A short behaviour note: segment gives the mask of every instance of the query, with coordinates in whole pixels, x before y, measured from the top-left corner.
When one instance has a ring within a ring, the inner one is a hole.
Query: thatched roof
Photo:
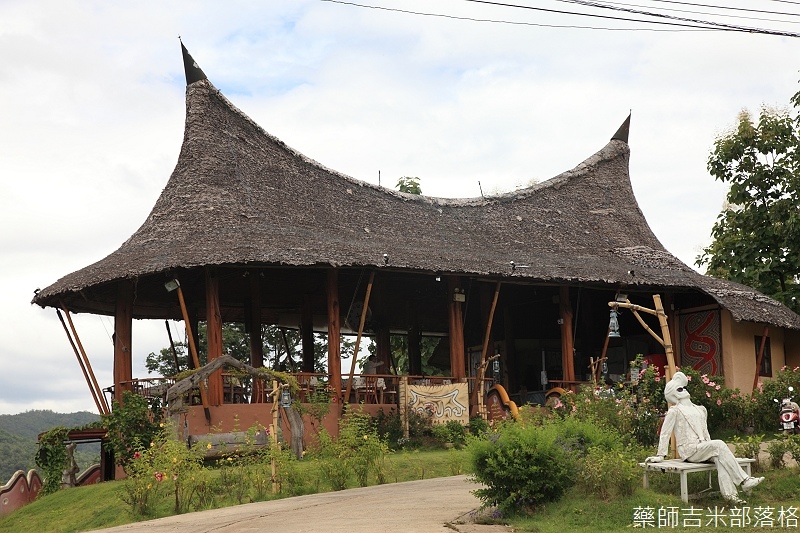
[[[207,265],[314,266],[376,267],[402,271],[452,273],[497,279],[516,278],[539,282],[619,286],[632,285],[659,290],[700,290],[731,311],[735,319],[800,329],[800,316],[748,287],[701,276],[665,250],[650,228],[636,202],[629,177],[628,120],[606,146],[573,169],[529,188],[486,198],[446,199],[406,194],[359,181],[329,169],[295,151],[265,131],[227,100],[192,61],[192,78],[187,66],[186,117],[184,140],[174,172],[145,222],[120,248],[102,260],[66,276],[37,294],[33,303],[51,307],[67,297],[73,310],[108,313],[108,305],[95,304],[80,291],[126,278],[134,279]]]

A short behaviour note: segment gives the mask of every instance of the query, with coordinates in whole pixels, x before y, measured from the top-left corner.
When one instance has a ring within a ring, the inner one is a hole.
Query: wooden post
[[[656,314],[658,318],[662,334],[662,344],[664,347],[668,365],[668,369],[666,378],[667,380],[671,379],[677,369],[676,366],[672,343],[666,315],[662,304],[660,295],[654,293],[653,298],[655,304]]]
[[[368,311],[369,301],[373,285],[375,275],[375,271],[371,271],[365,295],[355,346],[347,385],[344,397],[346,401],[349,400],[352,387],[354,373],[362,334]]]
[[[574,364],[573,323],[573,312],[571,306],[568,286],[560,286],[559,304],[561,324],[562,368],[563,366],[563,378],[568,384],[566,388],[574,390],[574,383],[575,379]]]
[[[66,307],[61,302],[61,305],[69,320],[70,326],[75,336],[75,341],[74,341],[60,310],[56,309],[59,318],[78,361],[91,394],[100,414],[109,414],[110,410],[92,371],[86,356]],[[80,347],[76,346],[76,341]]]
[[[494,355],[487,359],[493,321],[500,290],[501,282],[497,281],[493,298],[487,319],[487,322],[481,356],[475,386],[473,390],[473,399],[470,403],[477,406],[477,410],[479,415],[485,418],[483,406],[483,381],[485,374],[485,368],[489,361],[497,358]]]
[[[194,369],[200,369],[200,364],[195,339],[193,332],[192,323],[190,320],[182,289],[179,282],[175,289],[177,293],[186,331],[187,340],[189,345],[189,350]],[[202,381],[197,385],[199,391],[202,405],[207,423],[211,421],[208,399],[204,383]]]
[[[207,335],[207,355],[209,363],[223,354],[222,338],[222,325],[219,295],[219,282],[215,270],[211,268],[206,268],[206,313]],[[218,406],[223,404],[223,386],[222,373],[221,369],[208,377],[209,399],[211,405]]]
[[[117,283],[117,299],[115,312],[114,333],[114,391],[115,399],[121,403],[123,391],[132,391],[132,321],[134,292],[132,282],[128,280],[122,280]]]
[[[450,363],[452,376],[458,381],[463,381],[466,377],[465,348],[463,323],[462,304],[454,299],[455,290],[460,288],[460,278],[457,276],[447,276],[448,288],[447,297],[449,324],[449,331]]]
[[[338,270],[331,268],[327,274],[327,300],[328,322],[328,369],[330,376],[330,384],[333,390],[335,397],[339,398],[341,394],[341,339],[340,312],[338,288]],[[348,397],[343,400],[348,401]]]
[[[301,367],[303,372],[314,372],[314,363],[315,359],[314,348],[313,313],[311,297],[307,294],[304,298],[301,314],[302,357],[302,363]]]
[[[765,324],[763,331],[762,337],[758,354],[753,385],[753,390],[757,389],[759,374],[760,376],[760,367],[762,363],[764,353],[769,331],[769,327]]]

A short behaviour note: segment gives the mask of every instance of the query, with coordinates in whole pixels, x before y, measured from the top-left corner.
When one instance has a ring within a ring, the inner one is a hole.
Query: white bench
[[[649,481],[648,474],[651,472],[678,473],[680,476],[681,498],[683,502],[688,503],[689,499],[688,489],[687,474],[694,472],[709,472],[709,486],[710,484],[710,472],[716,471],[716,464],[712,462],[706,463],[699,463],[687,462],[681,459],[673,459],[660,462],[648,463],[638,463],[644,469],[643,486],[645,489],[649,488]],[[748,458],[737,458],[738,463],[748,475],[751,475],[751,465],[756,460]]]

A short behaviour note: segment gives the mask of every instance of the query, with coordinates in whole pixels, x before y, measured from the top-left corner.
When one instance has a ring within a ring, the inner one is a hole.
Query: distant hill
[[[56,426],[62,426],[70,428],[83,426],[100,419],[99,415],[88,412],[58,413],[48,410],[34,410],[14,415],[0,415],[0,485],[5,484],[16,470],[28,470],[35,467],[34,457],[38,448],[37,441],[38,435]],[[85,468],[99,456],[99,445],[86,444],[79,446],[76,452],[76,460],[81,468]]]

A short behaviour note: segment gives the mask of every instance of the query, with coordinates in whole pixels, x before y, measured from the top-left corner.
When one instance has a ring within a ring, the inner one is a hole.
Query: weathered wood
[[[341,350],[340,345],[341,339],[339,299],[338,290],[338,271],[335,269],[329,269],[327,276],[327,300],[328,322],[328,369],[330,376],[330,384],[337,397],[341,390]]]
[[[304,425],[303,418],[298,409],[293,404],[289,407],[283,409],[289,424],[291,434],[290,441],[291,448],[297,459],[302,459],[304,447],[303,441],[304,431]]]
[[[559,304],[561,323],[562,366],[563,368],[563,379],[568,382],[575,382],[574,359],[573,328],[573,312],[570,301],[569,286],[560,286]]]
[[[69,330],[59,309],[55,309],[59,318],[78,361],[99,413],[108,415],[110,411],[95,379],[94,374],[90,377],[91,366],[87,372],[86,365],[83,360]],[[68,312],[65,308],[65,312],[69,318]],[[76,340],[78,339],[76,335]]]
[[[272,371],[264,367],[256,368],[244,363],[233,357],[228,355],[222,355],[196,371],[189,376],[177,382],[167,390],[167,403],[170,405],[201,383],[216,371],[226,366],[233,367],[254,377],[260,379],[273,375]]]
[[[756,390],[760,373],[760,369],[763,359],[766,343],[768,336],[769,331],[769,327],[765,325],[762,336],[760,345],[756,364],[754,380],[753,385],[753,390]]]
[[[219,280],[214,269],[209,267],[206,271],[206,322],[207,356],[209,362],[222,356],[223,349],[222,342],[222,324],[219,295]],[[224,401],[223,379],[220,371],[208,376],[209,403],[215,406],[222,405]]]
[[[371,271],[362,308],[362,310],[354,351],[349,377],[344,397],[345,399],[349,399],[352,388],[353,378],[359,350],[361,338],[368,311],[369,301],[373,285],[375,275],[375,271]]]
[[[457,380],[462,380],[466,378],[465,348],[464,337],[462,307],[461,303],[454,300],[455,289],[460,287],[460,278],[457,276],[447,276],[448,289],[447,294],[448,316],[448,331],[450,351],[450,363],[452,376]]]

